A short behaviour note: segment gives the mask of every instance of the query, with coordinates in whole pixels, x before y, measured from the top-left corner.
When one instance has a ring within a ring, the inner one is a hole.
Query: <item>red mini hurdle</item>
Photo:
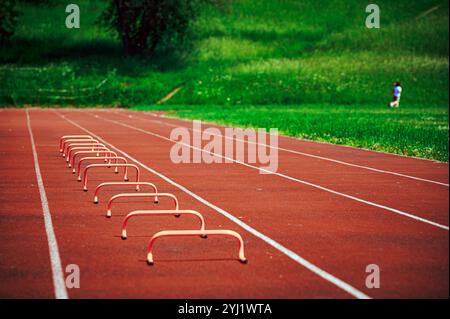
[[[88,135],[65,135],[60,138],[59,147],[59,152],[62,153],[63,151],[63,147],[62,149],[63,142],[67,139],[95,139],[92,136]]]
[[[78,168],[78,173],[77,180],[81,182],[81,166],[83,162],[89,160],[89,161],[98,160],[104,160],[111,164],[114,159],[114,164],[118,164],[118,161],[122,161],[125,165],[126,164],[128,163],[126,158],[122,157],[114,156],[100,156],[98,157],[84,157],[79,160],[77,170]],[[116,165],[114,173],[115,171],[116,175],[118,172],[118,168]]]
[[[152,187],[154,193],[158,193],[157,187],[153,183],[145,182],[104,182],[106,183],[102,183],[97,186],[94,195],[94,204],[98,204],[99,201],[98,196],[100,189],[106,186],[127,186],[129,185],[136,186],[136,191],[140,190],[139,185],[144,185]],[[155,197],[155,203],[158,203],[158,199],[159,198]]]
[[[201,225],[200,227],[200,231],[205,231],[205,222],[203,216],[199,212],[191,210],[137,210],[131,212],[127,214],[123,221],[122,226],[122,230],[121,237],[123,240],[127,240],[127,232],[126,228],[129,220],[134,217],[146,216],[165,215],[175,215],[173,214],[181,215],[188,214],[196,216],[199,220]],[[203,238],[206,238],[206,235],[202,235]]]
[[[95,152],[97,157],[99,157],[100,156],[102,151],[111,151],[106,147],[101,146],[97,146],[93,148],[87,147],[77,147],[73,149],[75,152],[74,154],[78,152],[89,151]],[[66,162],[68,162],[68,168],[76,167],[75,166],[75,164],[73,160],[70,160],[70,157],[67,157]],[[105,163],[109,161],[108,160],[104,160]],[[107,156],[109,155],[105,155],[103,156]]]
[[[112,215],[111,208],[114,201],[120,198],[126,198],[145,197],[155,197],[154,203],[158,203],[159,196],[160,197],[167,197],[172,199],[175,205],[175,210],[179,210],[179,204],[178,200],[173,194],[167,193],[121,193],[123,194],[119,194],[115,195],[109,199],[107,207],[107,213],[106,215],[109,219]],[[179,217],[179,214],[175,214],[176,217]]]
[[[100,145],[106,147],[104,144],[96,140],[84,140],[80,142],[71,142],[65,145],[65,149],[62,151],[67,154],[70,150],[71,148],[79,146],[91,146]]]
[[[147,262],[149,266],[154,264],[152,251],[155,241],[160,238],[165,237],[195,236],[216,235],[222,235],[229,236],[233,237],[237,239],[239,244],[239,259],[241,263],[248,263],[244,253],[244,244],[241,236],[237,232],[229,230],[167,230],[165,231],[161,231],[155,234],[150,240],[148,245]]]
[[[74,149],[81,147],[86,148],[105,147],[107,146],[102,143],[98,142],[95,142],[91,143],[72,143],[68,144],[65,150],[66,157],[70,157],[71,151]],[[68,161],[67,159],[66,161]]]
[[[68,144],[75,143],[85,143],[92,142],[92,144],[97,143],[99,143],[99,141],[94,139],[68,139],[63,142],[62,151],[63,154],[61,155],[64,157],[66,157],[66,152],[65,150]]]
[[[110,163],[106,164],[91,164],[87,166],[84,170],[83,177],[83,189],[86,193],[87,189],[88,191],[87,186],[88,176],[87,174],[89,170],[93,168],[106,167],[108,168],[113,167],[123,167],[125,168],[124,173],[124,181],[128,181],[127,169],[130,167],[134,168],[136,171],[136,182],[139,182],[139,178],[140,174],[139,167],[133,164],[115,164]]]
[[[85,151],[107,150],[109,150],[105,145],[101,144],[92,144],[92,146],[82,146],[80,143],[79,146],[76,146],[70,149],[70,151],[68,151],[66,158],[66,163],[70,163],[68,165],[69,168],[72,167],[72,163],[70,161],[71,157],[74,152],[86,150]]]
[[[92,151],[80,151],[76,152],[73,154],[71,159],[69,159],[69,167],[75,167],[76,160],[76,156],[80,154],[86,154],[84,155],[91,154],[96,154],[96,156],[104,155],[105,156],[116,156],[117,158],[117,153],[108,149],[109,148],[103,147]]]

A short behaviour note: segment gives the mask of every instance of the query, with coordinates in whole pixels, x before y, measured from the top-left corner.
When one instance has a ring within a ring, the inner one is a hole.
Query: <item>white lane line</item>
[[[105,121],[109,122],[131,129],[138,131],[142,133],[156,137],[175,143],[203,152],[207,153],[214,156],[219,157],[228,161],[261,171],[295,182],[310,186],[330,193],[356,201],[365,204],[386,210],[402,216],[434,226],[448,231],[450,227],[403,211],[373,202],[340,192],[315,184],[280,173],[274,173],[268,170],[261,168],[218,154],[184,143],[174,141],[164,136],[123,123],[114,120],[103,118],[93,114],[87,113],[88,114]]]
[[[372,298],[347,283],[322,269],[282,245],[274,240],[255,229],[242,221],[230,213],[213,204],[162,174],[144,164],[87,129],[70,119],[55,110],[52,110],[58,115],[65,120],[78,128],[91,135],[140,166],[151,173],[159,177],[180,190],[229,219],[253,235],[257,237],[284,254],[296,262],[327,281],[338,287],[349,294],[359,299],[370,299]]]
[[[235,138],[231,138],[224,135],[225,139],[229,139],[247,143],[250,144],[260,145],[266,147],[294,154],[326,161],[332,162],[343,165],[372,171],[374,172],[392,175],[415,180],[423,182],[431,183],[442,186],[449,187],[449,184],[437,181],[404,174],[386,170],[379,169],[362,165],[355,164],[326,157],[316,155],[285,148],[280,147],[276,147],[269,145]],[[152,122],[172,127],[181,127],[174,124],[168,123],[158,120],[143,119],[137,116],[131,117],[134,119],[136,118],[140,120]],[[200,131],[187,127],[183,127],[193,131],[201,132]],[[142,112],[146,115],[151,115],[155,117],[152,113],[148,113]],[[217,134],[211,133],[206,133],[210,135],[217,136]],[[126,112],[121,114],[122,115],[127,116]],[[183,120],[189,122],[191,120]],[[116,114],[120,114],[118,111]]]
[[[29,113],[29,109],[26,109],[27,125],[31,142],[37,182],[39,190],[43,213],[45,227],[49,249],[54,289],[56,299],[68,299],[68,296],[65,284],[57,242],[53,226],[51,214],[42,177],[37,154],[34,137],[32,132]]]

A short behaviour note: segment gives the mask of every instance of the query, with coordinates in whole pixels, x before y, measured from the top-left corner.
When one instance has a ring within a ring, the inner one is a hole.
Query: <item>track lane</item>
[[[307,157],[332,162],[336,164],[345,165],[389,175],[437,184],[445,187],[449,187],[448,163],[444,163],[435,161],[369,150],[348,146],[308,140],[285,136],[279,136],[280,146],[279,144],[280,152],[284,151],[302,157]],[[167,117],[164,112],[145,112],[121,110],[115,110],[114,113],[119,114],[121,113],[137,117],[137,118],[148,117],[150,121],[161,122],[169,126],[185,126],[192,127],[192,120]],[[224,127],[219,125],[208,123],[208,126],[217,128],[223,132]]]
[[[229,210],[242,211],[242,202],[259,203],[253,208],[245,208],[245,218],[258,228],[269,232],[274,238],[298,235],[301,229],[302,242],[307,243],[308,259],[322,262],[326,259],[326,265],[350,282],[355,281],[354,276],[368,260],[378,259],[386,262],[390,286],[385,288],[382,293],[377,291],[381,296],[427,296],[447,293],[448,272],[442,271],[448,268],[448,235],[438,231],[434,232],[423,226],[400,221],[389,216],[384,216],[384,222],[380,224],[379,215],[370,210],[352,205],[348,206],[330,200],[326,201],[317,192],[300,189],[304,194],[306,206],[294,212],[292,206],[293,198],[298,202],[299,189],[287,190],[284,197],[285,201],[280,199],[280,189],[291,188],[278,182],[270,184],[280,187],[269,193],[279,195],[274,197],[267,196],[267,182],[262,183],[266,197],[261,199],[261,192],[258,187],[261,177],[259,173],[255,178],[243,170],[237,169],[235,165],[209,166],[210,173],[203,173],[204,166],[192,165],[187,169],[181,170],[170,164],[167,157],[169,147],[161,141],[114,126],[102,127],[100,120],[75,112],[67,112],[71,118],[106,136],[110,135],[118,145],[122,145],[126,149],[130,149],[126,142],[132,139],[136,145],[132,150],[149,161],[172,178],[192,181],[191,187],[214,203],[219,203]],[[255,186],[256,190],[239,188],[239,183],[232,183],[232,179],[246,175],[246,184]],[[230,187],[216,193],[211,185],[223,185],[225,180]],[[204,179],[198,180],[199,174],[206,174],[210,180],[207,188]],[[409,260],[414,260],[415,264],[414,269],[408,269],[404,263]],[[245,193],[247,198],[240,200],[237,206],[230,198],[237,199]],[[275,221],[270,212],[283,210],[287,210],[278,215]],[[279,220],[289,221],[278,229],[275,226]],[[286,206],[270,205],[270,203],[287,203]],[[144,145],[152,145],[152,150],[143,149]],[[347,213],[345,217],[339,216],[339,210]],[[299,244],[291,239],[288,244]],[[388,257],[385,252],[386,246],[389,251]],[[412,243],[416,244],[420,248],[412,247]],[[302,254],[306,247],[301,246]],[[319,252],[312,248],[318,247]],[[430,280],[436,284],[430,285]],[[403,285],[399,291],[398,285]],[[364,218],[360,218],[363,211]],[[295,224],[300,220],[301,224]]]
[[[40,200],[43,214],[44,222],[50,257],[51,266],[55,297],[57,299],[68,299],[68,296],[66,287],[65,276],[63,273],[59,251],[52,220],[52,217],[48,202],[40,168],[39,159],[37,154],[36,145],[32,128],[28,109],[26,109],[27,127],[29,133],[34,163],[34,167],[40,196]]]
[[[0,118],[0,169],[1,173],[0,188],[0,298],[54,298],[54,288],[52,284],[52,277],[49,252],[40,202],[39,192],[34,169],[33,158],[29,135],[27,131],[26,115],[24,110],[12,109],[3,109]]]
[[[388,213],[394,213],[423,222],[434,224],[438,227],[448,230],[448,211],[449,207],[448,194],[448,189],[439,185],[409,180],[393,176],[389,176],[338,165],[315,160],[298,158],[289,154],[279,154],[279,166],[278,173],[280,177],[296,182],[312,183],[312,187],[325,188],[324,191],[338,192],[345,197],[350,198],[355,197],[355,200],[365,202],[383,209],[385,207]],[[171,128],[155,124],[150,128],[144,123],[137,122],[134,118],[110,117],[102,117],[106,121],[117,121],[109,123],[118,124],[117,120],[124,125],[130,125],[138,129],[159,135],[163,138],[169,139]]]
[[[57,140],[61,135],[82,133],[78,129],[50,111],[32,109],[31,114],[39,155],[42,160],[42,171],[49,201],[53,208],[62,258],[68,262],[78,264],[81,270],[81,288],[68,291],[71,298],[90,297],[190,298],[347,298],[351,296],[307,270],[245,231],[233,223],[154,175],[144,171],[143,179],[156,183],[161,191],[173,193],[180,198],[181,208],[197,209],[205,215],[208,225],[235,230],[243,234],[247,247],[250,263],[244,266],[235,260],[235,241],[218,238],[202,239],[169,239],[158,242],[154,268],[145,264],[145,247],[150,235],[165,228],[185,229],[199,226],[195,220],[183,217],[179,219],[160,217],[130,223],[130,237],[125,242],[120,239],[121,218],[128,211],[143,206],[129,202],[117,206],[110,221],[105,218],[104,193],[100,205],[92,204],[92,186],[102,181],[118,178],[110,172],[96,173],[90,180],[90,193],[83,193],[61,157],[57,157]],[[168,203],[161,203],[159,208]],[[117,135],[107,129],[110,134]]]

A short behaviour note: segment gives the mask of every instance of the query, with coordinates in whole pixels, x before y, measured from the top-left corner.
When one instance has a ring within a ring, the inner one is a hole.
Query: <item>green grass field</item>
[[[365,23],[367,0],[261,0],[237,0],[220,9],[206,5],[194,27],[194,48],[182,48],[169,52],[159,52],[153,60],[123,57],[119,42],[95,23],[108,0],[96,1],[78,0],[81,11],[81,29],[69,30],[64,27],[66,1],[50,1],[50,6],[19,3],[20,22],[13,41],[0,49],[0,106],[42,105],[131,107],[141,109],[175,109],[174,116],[197,118],[234,125],[278,127],[284,134],[427,158],[448,161],[448,74],[449,70],[448,29],[448,1],[440,0],[395,1],[385,0],[376,1],[381,9],[381,29],[366,29]],[[401,80],[404,88],[401,110],[389,110],[385,107],[390,98],[391,82]],[[163,104],[154,104],[180,84],[184,85],[178,94]],[[432,13],[421,17],[422,13],[437,6]]]
[[[168,106],[167,108],[175,111],[167,115],[191,119],[196,119],[228,125],[237,125],[244,127],[264,128],[268,129],[276,127],[281,134],[303,138],[382,151],[399,154],[439,160],[448,162],[448,110],[442,108],[432,107],[425,108],[415,107],[396,110],[384,109],[376,109],[371,106],[360,106],[356,109],[345,105],[311,105],[303,105],[281,106],[277,105],[259,106],[188,106]],[[134,108],[138,110],[161,109],[153,107],[142,106]]]

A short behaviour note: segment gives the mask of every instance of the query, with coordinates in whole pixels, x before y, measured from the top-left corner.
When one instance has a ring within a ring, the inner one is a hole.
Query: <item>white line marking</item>
[[[231,138],[224,135],[225,139],[229,139],[247,143],[250,144],[260,145],[262,146],[287,152],[294,154],[332,162],[352,167],[373,171],[379,173],[388,174],[406,178],[435,184],[447,187],[449,187],[449,184],[432,180],[422,178],[400,173],[375,168],[362,165],[354,164],[330,158],[307,153],[285,148],[280,147],[276,147],[269,145],[235,138]],[[172,127],[180,127],[174,124],[168,123],[158,120],[143,119],[139,117],[132,117],[145,121],[154,122],[160,124]],[[184,128],[190,129],[189,130],[198,132],[200,131],[187,127]],[[143,112],[142,114],[156,116],[151,113],[147,113]],[[209,135],[218,136],[217,134],[212,133],[208,133]],[[190,120],[183,120],[186,121],[191,122]],[[116,114],[120,114],[118,111]],[[123,112],[121,115],[125,115]],[[178,120],[182,120],[184,119],[176,119]],[[221,126],[215,125],[219,127]]]
[[[319,276],[343,290],[349,294],[359,299],[370,299],[372,298],[347,283],[327,272],[303,258],[294,252],[285,247],[269,237],[263,234],[234,216],[230,213],[213,204],[162,174],[147,166],[131,156],[82,126],[69,119],[64,115],[59,114],[56,110],[52,110],[58,115],[65,120],[75,126],[87,133],[95,137],[115,150],[153,174],[157,176],[214,210],[226,217],[250,233],[259,238],[271,246],[283,253],[290,258]]]
[[[200,148],[180,142],[176,142],[164,136],[138,128],[113,120],[100,117],[97,116],[99,119],[119,125],[131,129],[172,142],[173,143],[178,143],[187,147],[204,152],[217,157],[260,171],[264,171],[268,174],[275,175],[280,177],[286,179],[316,188],[330,193],[356,201],[362,203],[379,208],[425,223],[448,231],[449,227],[415,215],[393,208],[346,194],[315,184],[280,173],[274,173],[268,170],[261,168],[215,153],[206,151]],[[94,116],[93,114],[85,113]]]
[[[51,214],[40,169],[34,138],[31,127],[30,118],[28,109],[26,109],[27,125],[30,137],[34,161],[37,182],[39,190],[43,213],[46,233],[48,242],[52,272],[54,291],[56,299],[68,299],[68,296],[65,284],[57,242],[53,227]]]

